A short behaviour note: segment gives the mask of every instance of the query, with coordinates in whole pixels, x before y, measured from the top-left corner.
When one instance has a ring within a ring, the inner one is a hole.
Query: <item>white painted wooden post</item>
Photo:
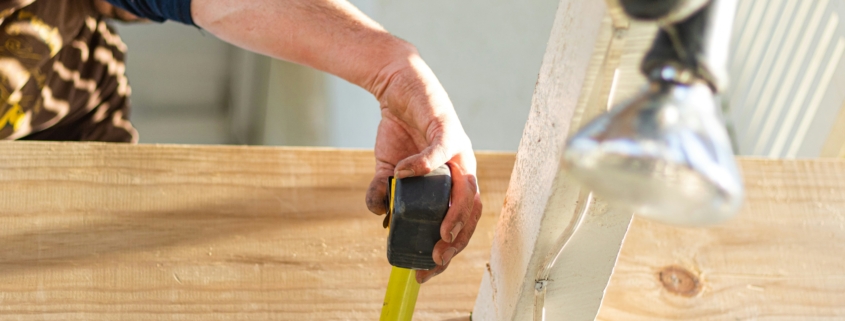
[[[588,0],[561,0],[535,90],[529,117],[522,137],[502,214],[495,233],[488,272],[484,275],[472,318],[477,321],[500,320],[531,320],[534,307],[535,280],[540,266],[550,252],[554,242],[563,232],[576,228],[575,210],[581,188],[564,174],[560,166],[560,159],[567,136],[571,129],[573,114],[584,91],[588,69],[607,9],[604,1]],[[631,213],[610,208],[599,199],[591,208],[579,227],[572,235],[557,266],[552,270],[546,296],[546,320],[591,320],[595,318],[621,243],[631,217]]]

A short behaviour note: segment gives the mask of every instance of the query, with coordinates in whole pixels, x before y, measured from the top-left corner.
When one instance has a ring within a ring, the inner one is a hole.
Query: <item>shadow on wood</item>
[[[23,319],[104,320],[181,319],[224,320],[240,319],[259,320],[374,320],[379,314],[389,271],[385,255],[385,230],[381,227],[382,218],[367,212],[363,198],[374,169],[372,151],[238,147],[159,146],[67,143],[13,143],[0,143],[0,269],[0,313],[4,318]],[[479,181],[485,204],[485,212],[470,246],[455,259],[448,270],[421,288],[415,320],[441,320],[469,315],[488,258],[492,233],[514,160],[513,154],[479,154]]]

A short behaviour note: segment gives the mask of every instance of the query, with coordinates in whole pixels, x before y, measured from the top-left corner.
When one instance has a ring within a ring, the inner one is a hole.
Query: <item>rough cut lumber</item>
[[[490,270],[484,276],[472,316],[478,320],[529,320],[533,311],[533,297],[536,269],[544,259],[547,249],[561,230],[569,225],[579,191],[561,174],[559,165],[563,146],[572,124],[571,120],[581,98],[587,71],[606,12],[604,1],[561,0],[558,8],[532,100],[530,112],[517,154],[517,159],[500,221],[496,229],[490,260]],[[608,262],[605,275],[609,275],[616,254],[615,250]],[[562,303],[577,310],[581,300]],[[599,280],[599,295],[607,280]],[[588,300],[588,304],[598,305],[596,300]],[[589,274],[584,278],[589,283],[592,279]],[[576,291],[575,296],[586,293]],[[549,321],[561,318],[550,317]]]
[[[615,93],[612,103],[629,97],[639,90],[644,81],[638,70],[639,61],[654,36],[656,26],[639,23],[616,23],[616,31],[610,17],[616,10],[606,10],[604,1],[561,0],[536,85],[529,116],[517,154],[517,160],[491,252],[489,275],[484,276],[473,313],[480,320],[530,320],[534,311],[534,288],[539,269],[557,238],[576,228],[575,211],[581,189],[579,185],[569,180],[560,167],[560,159],[566,137],[584,122],[607,109],[609,92]],[[599,199],[579,229],[573,233],[563,253],[564,258],[551,272],[547,290],[545,315],[547,320],[585,320],[594,318],[632,214],[609,206]],[[615,75],[619,86],[611,86]]]
[[[635,218],[624,241],[598,316],[598,320],[842,320],[845,316],[845,218],[845,160],[776,161],[772,160],[743,160],[741,164],[747,189],[746,205],[738,217],[721,225],[709,228],[677,228]]]
[[[385,231],[381,226],[382,218],[368,213],[363,198],[374,170],[373,151],[242,147],[161,146],[112,144],[0,142],[0,320],[377,320],[390,270],[385,255]],[[493,232],[514,160],[514,154],[479,153],[479,179],[485,210],[472,242],[452,263],[449,270],[421,287],[416,320],[467,319],[482,275],[485,271]]]
[[[108,144],[0,142],[0,299],[0,320],[372,320],[377,318],[389,268],[384,257],[384,235],[379,218],[368,213],[361,201],[373,167],[371,151],[235,147],[159,146]],[[782,161],[740,160],[748,190],[746,206],[737,219],[717,227],[697,229],[675,228],[635,218],[626,237],[604,297],[586,297],[582,302],[601,302],[598,320],[838,319],[845,314],[845,239],[845,160]],[[484,217],[469,248],[457,257],[448,271],[422,287],[416,320],[466,320],[481,275],[489,273],[485,265],[496,219],[515,157],[511,154],[479,153],[479,176],[485,204]],[[583,254],[564,257],[561,272],[586,271],[606,263]],[[614,224],[624,220],[598,202],[582,227]],[[595,233],[575,233],[576,242],[594,242],[594,248],[609,248],[614,241]],[[549,290],[552,301],[597,285],[589,282]],[[585,279],[585,275],[558,274],[561,280]]]

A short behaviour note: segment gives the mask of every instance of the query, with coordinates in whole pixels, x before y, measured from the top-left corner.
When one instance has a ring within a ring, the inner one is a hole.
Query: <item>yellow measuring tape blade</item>
[[[396,183],[396,179],[394,178],[395,179],[391,179],[390,189],[389,206],[389,211],[386,215],[393,215],[394,205],[395,189]],[[389,229],[389,224],[390,222],[388,219],[388,227]]]
[[[392,267],[387,289],[384,300],[380,321],[411,321],[416,303],[420,285],[416,280],[414,270]]]
[[[397,267],[392,267],[390,276],[383,304],[380,321],[411,321],[416,303],[420,285],[416,280],[415,275],[415,271]],[[395,194],[395,180],[392,180],[390,187],[389,212],[393,213],[394,204],[393,197]]]

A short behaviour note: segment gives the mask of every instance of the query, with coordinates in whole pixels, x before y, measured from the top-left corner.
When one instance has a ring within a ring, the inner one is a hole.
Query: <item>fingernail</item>
[[[450,243],[452,243],[455,239],[456,235],[460,232],[463,226],[463,223],[461,222],[457,222],[454,226],[452,230],[450,232],[451,239],[447,242]]]
[[[404,169],[406,170],[401,170],[397,172],[395,176],[399,179],[407,177],[411,177],[415,175],[415,173],[413,169]]]
[[[441,259],[441,265],[447,265],[453,257],[457,252],[457,249],[453,248],[449,248],[442,254]]]

